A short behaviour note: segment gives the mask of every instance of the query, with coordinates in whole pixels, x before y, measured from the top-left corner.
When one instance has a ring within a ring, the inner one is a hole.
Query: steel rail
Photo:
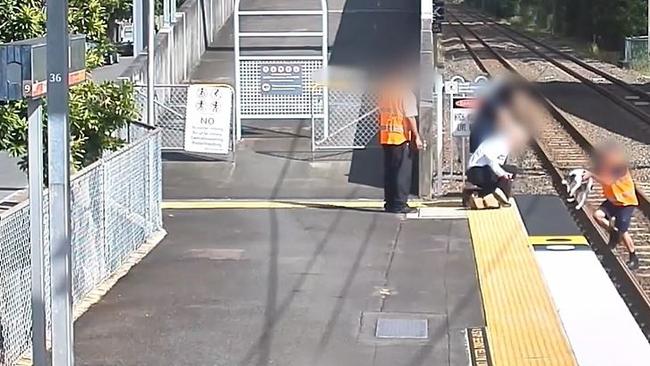
[[[622,296],[628,305],[645,335],[650,341],[650,298],[636,279],[634,274],[616,254],[607,247],[607,240],[603,231],[596,223],[585,206],[580,210],[571,210],[571,214],[579,225],[595,251],[600,257]],[[591,154],[594,148],[590,141],[577,130],[547,98],[543,96],[537,88],[531,86],[530,89],[535,97],[561,126],[574,140],[578,148],[582,149],[586,154]],[[561,182],[563,178],[563,172],[556,165],[552,157],[552,152],[536,137],[533,142],[532,146],[545,169],[549,172],[554,187],[560,196],[566,198],[566,190]],[[479,35],[451,12],[446,13],[482,45],[486,50],[490,52],[501,65],[512,73],[517,78],[523,81],[528,81],[506,58],[491,46]],[[650,217],[649,213],[650,203],[644,194],[639,192],[640,209],[646,217]],[[477,54],[465,38],[462,42],[470,53]],[[479,57],[480,69],[486,68]],[[456,32],[460,38],[464,38],[457,30]]]

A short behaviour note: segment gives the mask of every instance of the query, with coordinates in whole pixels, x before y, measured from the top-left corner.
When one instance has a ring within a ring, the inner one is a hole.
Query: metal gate
[[[311,117],[311,92],[314,85],[312,79],[313,72],[328,67],[328,14],[326,0],[320,0],[321,10],[240,10],[241,0],[235,2],[234,27],[236,78],[236,121],[237,139],[241,139],[241,119],[306,119]],[[273,29],[259,29],[274,24],[268,20],[288,18],[308,17],[320,17],[320,29],[316,31],[277,31]],[[321,40],[316,50],[301,46],[291,47],[269,47],[268,40],[279,39],[285,45],[295,41],[314,38]],[[327,111],[327,97],[323,108]],[[327,88],[321,92],[327,95]]]
[[[378,130],[378,119],[377,96],[373,93],[362,90],[344,90],[329,88],[329,93],[324,92],[324,87],[318,86],[313,89],[311,117],[312,127],[312,150],[339,149],[362,149],[376,142]]]

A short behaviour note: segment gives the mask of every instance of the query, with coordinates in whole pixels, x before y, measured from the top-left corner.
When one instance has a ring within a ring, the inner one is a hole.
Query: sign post
[[[28,171],[29,184],[30,222],[32,276],[31,280],[32,286],[31,294],[32,314],[32,361],[35,366],[45,366],[47,361],[45,296],[43,234],[43,163],[42,108],[40,99],[28,99],[28,160],[29,164]]]
[[[43,228],[43,131],[41,98],[50,90],[49,107],[50,158],[55,157],[49,165],[51,216],[50,236],[52,261],[52,323],[57,335],[61,334],[67,309],[71,309],[71,298],[62,284],[71,282],[66,270],[69,258],[69,225],[66,220],[66,178],[67,164],[62,160],[70,154],[63,145],[67,143],[67,86],[85,81],[85,36],[79,35],[61,37],[56,31],[48,32],[48,39],[37,38],[4,44],[0,44],[0,102],[26,100],[28,105],[28,138],[30,227],[32,290],[32,359],[35,366],[45,366],[47,361],[46,351],[45,266]],[[58,350],[65,339],[58,337],[53,345]],[[56,2],[47,3],[55,7],[54,16],[61,16]],[[52,47],[47,42],[50,36],[54,37],[56,46]],[[62,22],[55,23],[51,29],[60,30]]]
[[[473,120],[473,114],[478,107],[480,102],[476,95],[479,90],[484,86],[488,79],[484,76],[480,76],[472,81],[466,81],[462,76],[455,76],[444,84],[445,94],[449,95],[449,126],[450,176],[454,176],[454,169],[457,161],[460,162],[463,183],[465,182],[466,156],[467,143],[470,135],[470,127]],[[438,180],[441,186],[442,178],[442,161],[438,165]]]
[[[50,222],[52,318],[52,366],[70,366],[74,365],[72,303],[70,209],[70,158],[68,108],[69,90],[69,49],[67,17],[68,13],[68,0],[48,0],[47,5],[47,64],[48,138],[48,169],[50,209]]]

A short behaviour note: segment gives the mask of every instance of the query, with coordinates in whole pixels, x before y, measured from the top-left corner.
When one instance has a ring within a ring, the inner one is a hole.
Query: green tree
[[[124,142],[115,137],[114,132],[137,118],[132,86],[127,83],[116,84],[111,82],[97,83],[90,80],[80,85],[72,87],[70,91],[70,122],[72,157],[73,167],[78,169],[91,163],[101,156],[103,151],[118,149]],[[127,0],[70,0],[68,17],[70,32],[75,33],[82,33],[97,46],[87,52],[86,60],[87,68],[91,70],[102,64],[105,52],[113,47],[107,36],[108,23],[116,12],[122,11]],[[45,35],[45,0],[0,0],[0,42],[7,42],[38,37]],[[26,169],[27,135],[26,104],[22,101],[0,105],[0,150],[7,150],[12,156],[21,157],[21,168]]]
[[[579,38],[588,41],[594,41],[599,47],[612,50],[620,49],[625,36],[644,35],[647,31],[647,0],[471,0],[467,2],[476,7],[480,7],[482,1],[486,4],[486,10],[496,16],[505,17],[517,16],[526,26],[535,26],[558,33]]]

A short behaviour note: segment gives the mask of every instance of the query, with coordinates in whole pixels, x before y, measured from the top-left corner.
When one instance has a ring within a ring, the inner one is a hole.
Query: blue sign
[[[260,67],[260,90],[263,95],[302,95],[303,91],[303,73],[302,66],[297,64],[288,64],[262,64]]]

